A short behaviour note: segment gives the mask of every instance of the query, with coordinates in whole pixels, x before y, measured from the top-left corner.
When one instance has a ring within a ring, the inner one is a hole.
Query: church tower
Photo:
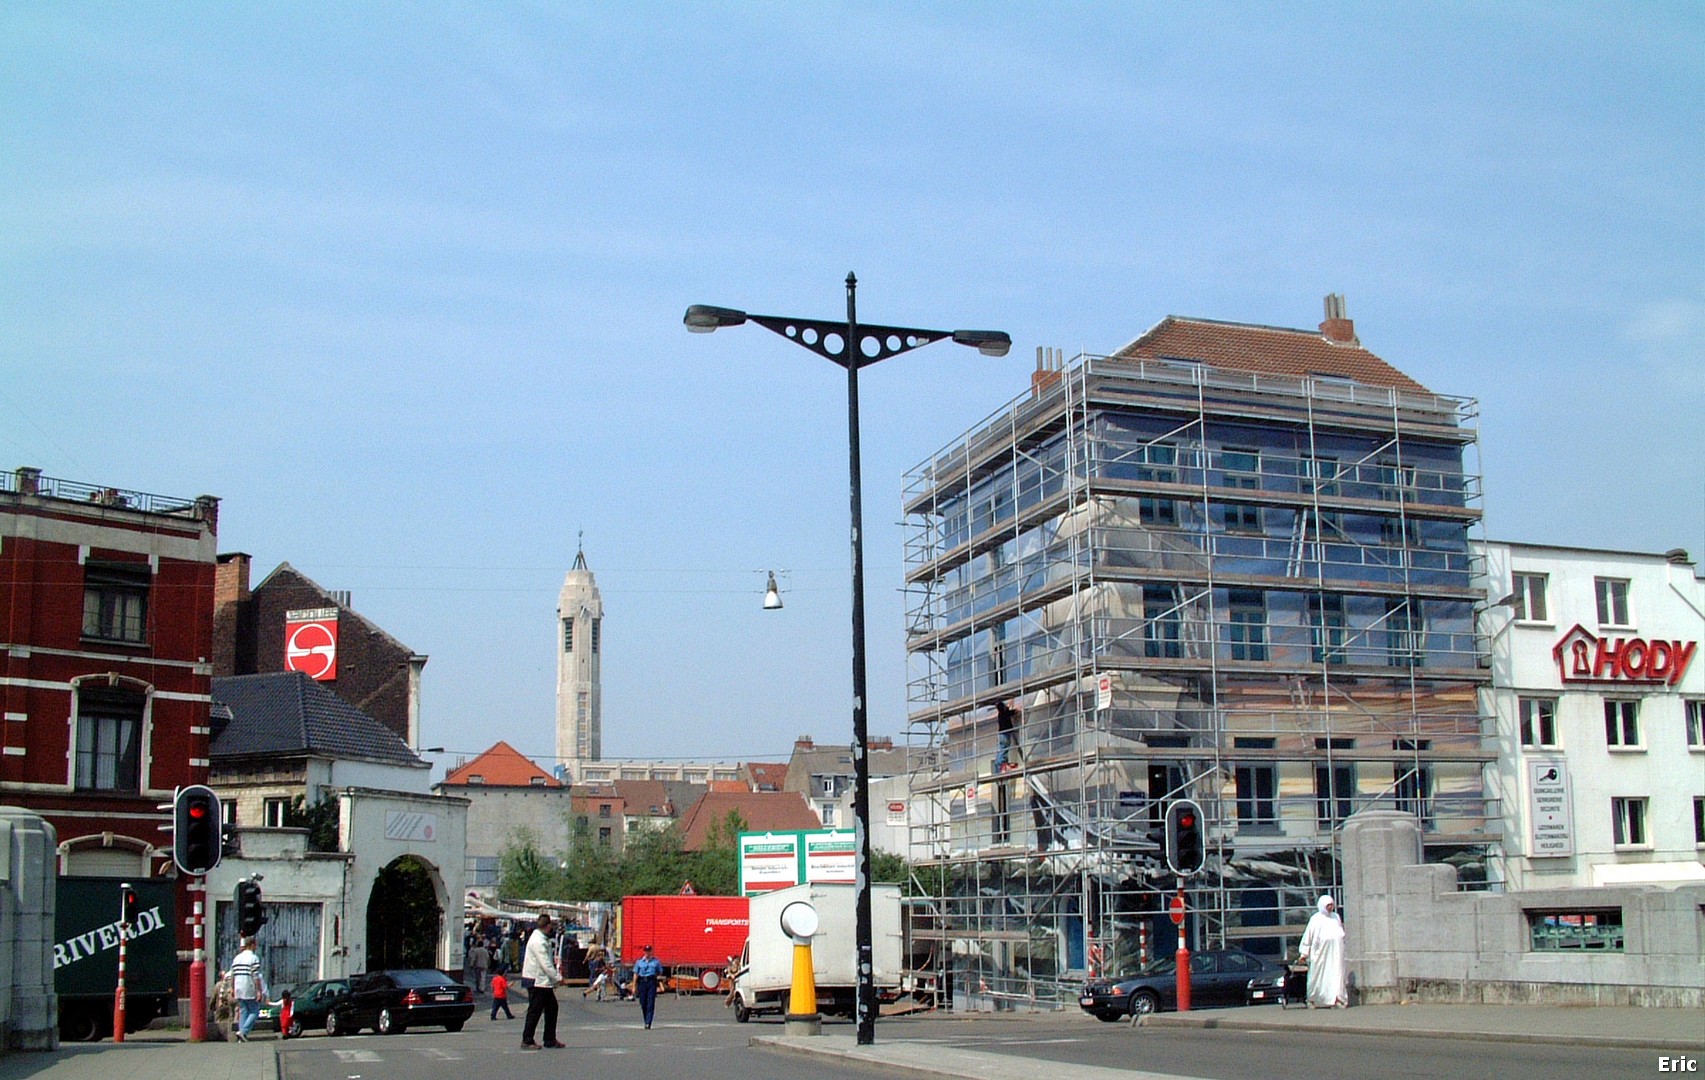
[[[560,765],[565,765],[572,776],[578,779],[582,762],[601,759],[601,625],[604,611],[595,578],[587,566],[582,545],[563,584],[558,603],[556,754]]]

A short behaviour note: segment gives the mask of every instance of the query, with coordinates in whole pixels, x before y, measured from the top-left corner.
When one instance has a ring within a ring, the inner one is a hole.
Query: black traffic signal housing
[[[219,864],[223,853],[221,807],[219,797],[205,785],[190,785],[178,790],[174,802],[173,849],[174,861],[181,872],[191,875],[206,874]]]
[[[253,881],[246,880],[238,883],[235,890],[235,899],[239,937],[251,937],[257,934],[261,926],[269,921],[262,908],[262,894],[260,886]]]
[[[1168,806],[1165,826],[1166,842],[1165,846],[1169,869],[1181,876],[1192,876],[1201,872],[1205,868],[1206,853],[1204,819],[1199,805],[1191,800],[1176,800]]]
[[[140,912],[140,902],[138,892],[132,884],[126,882],[120,884],[121,896],[121,922],[127,927],[134,927]]]

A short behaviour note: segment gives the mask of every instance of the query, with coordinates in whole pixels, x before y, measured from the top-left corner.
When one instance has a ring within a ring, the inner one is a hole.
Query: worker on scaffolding
[[[1018,709],[1004,701],[995,704],[998,739],[997,753],[994,762],[994,769],[996,773],[1018,768],[1010,759],[1013,751],[1018,749],[1018,756],[1022,758],[1022,750],[1018,746]]]

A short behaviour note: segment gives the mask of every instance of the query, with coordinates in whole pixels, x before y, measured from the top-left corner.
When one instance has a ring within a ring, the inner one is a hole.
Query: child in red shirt
[[[493,972],[490,988],[492,1000],[491,1020],[496,1021],[498,1011],[500,1007],[508,1019],[515,1019],[510,1009],[507,996],[508,982],[501,967]]]

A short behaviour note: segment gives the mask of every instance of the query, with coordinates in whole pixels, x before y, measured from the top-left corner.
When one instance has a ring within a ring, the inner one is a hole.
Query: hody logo
[[[1553,653],[1563,682],[1644,682],[1677,685],[1684,676],[1697,649],[1699,642],[1640,638],[1601,638],[1577,624],[1554,646]]]
[[[123,923],[116,921],[72,937],[54,945],[54,969],[58,969],[108,950],[117,948],[123,931]],[[159,908],[153,907],[138,913],[134,926],[125,937],[131,940],[162,928],[165,924]]]

